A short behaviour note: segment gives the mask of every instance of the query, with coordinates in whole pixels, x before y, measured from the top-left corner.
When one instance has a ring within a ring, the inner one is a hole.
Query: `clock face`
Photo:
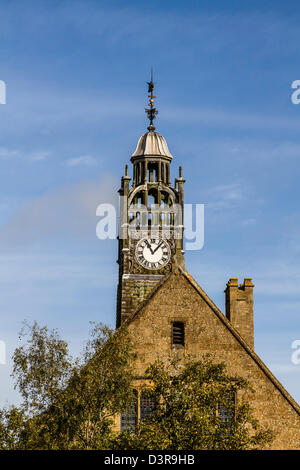
[[[145,268],[151,270],[155,270],[163,268],[167,264],[170,259],[171,254],[169,244],[165,240],[158,238],[152,239],[148,239],[144,238],[139,241],[136,247],[135,255],[137,262]]]

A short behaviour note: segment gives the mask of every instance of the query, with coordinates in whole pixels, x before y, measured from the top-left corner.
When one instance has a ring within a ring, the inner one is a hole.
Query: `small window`
[[[235,411],[235,404],[236,400],[235,393],[233,392],[228,392],[223,398],[222,402],[218,402],[218,416],[220,420],[222,428],[223,427],[230,427],[234,419]]]
[[[173,324],[172,337],[172,341],[173,345],[180,345],[184,346],[185,335],[184,334],[184,323],[182,322],[174,322]]]
[[[121,431],[131,431],[136,427],[137,417],[137,393],[138,392],[134,391],[134,398],[131,404],[121,415]]]
[[[153,411],[154,407],[154,402],[153,398],[148,395],[147,393],[142,391],[140,399],[140,417],[141,421],[147,417]]]

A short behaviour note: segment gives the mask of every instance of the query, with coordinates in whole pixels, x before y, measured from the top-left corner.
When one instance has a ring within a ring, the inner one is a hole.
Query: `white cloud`
[[[255,218],[248,218],[250,219],[246,219],[241,222],[242,225],[244,226],[248,226],[255,225],[257,221],[256,220]]]
[[[30,244],[44,243],[45,241],[58,240],[67,241],[76,239],[87,240],[96,240],[96,225],[98,220],[96,216],[96,208],[101,203],[114,203],[117,207],[117,197],[118,181],[108,174],[96,180],[89,180],[76,184],[63,186],[55,191],[48,191],[38,198],[21,206],[7,222],[0,227],[0,238],[2,249]]]
[[[38,151],[40,152],[36,152],[32,154],[31,153],[30,160],[33,162],[37,162],[46,160],[50,154],[50,152],[46,151]]]
[[[112,280],[100,269],[97,257],[86,253],[79,254],[71,253],[73,254],[42,252],[27,252],[15,254],[0,254],[0,281],[3,286],[9,287],[11,293],[14,289],[14,294],[25,294],[25,291],[34,290],[38,285],[43,287],[44,291],[48,291],[45,282],[47,282],[49,289],[55,284],[55,289],[61,282],[62,290],[70,286],[72,282],[79,284],[85,282],[92,286],[100,287],[100,284],[111,285]],[[103,261],[110,260],[110,256],[106,254],[107,256],[102,255]],[[111,268],[107,265],[107,272],[111,273]]]
[[[204,108],[197,107],[185,108],[186,107],[176,108],[171,105],[171,106],[164,109],[164,118],[170,122],[181,122],[185,124],[190,123],[200,123],[206,127],[214,127],[221,124],[223,128],[245,129],[282,130],[294,131],[299,129],[300,125],[300,120],[296,118],[292,118],[283,116],[267,115],[247,112],[243,113],[239,111],[232,111],[228,109]],[[232,147],[232,152],[238,152],[239,148]]]
[[[8,148],[1,147],[0,150],[0,158],[3,159],[19,158],[20,156],[20,152],[16,150],[6,149]]]
[[[87,155],[85,155],[83,156],[71,158],[66,161],[67,166],[73,167],[76,166],[82,166],[80,165],[87,166],[95,166],[97,163],[96,159],[94,157]]]
[[[257,263],[256,277],[257,285],[257,291],[265,296],[275,297],[292,296],[297,299],[299,299],[300,293],[300,271],[298,261],[297,259],[293,260],[290,258],[285,259],[282,255],[283,249],[278,245],[278,261],[272,263],[269,259],[267,263],[265,259],[263,265]],[[285,305],[285,310],[288,308]]]
[[[43,150],[30,152],[26,153],[26,152],[15,149],[8,149],[10,148],[1,147],[0,150],[0,159],[7,160],[17,159],[21,159],[26,161],[35,162],[44,161],[50,154],[50,152],[48,151]]]
[[[235,184],[219,185],[214,187],[210,189],[209,190],[208,192],[215,197],[223,199],[223,200],[236,201],[243,199],[244,196],[242,186],[240,183],[233,183]]]
[[[274,363],[276,364],[270,364],[269,367],[275,374],[278,373],[298,373],[298,375],[300,371],[300,367],[292,364],[291,365],[285,364],[280,364]]]
[[[248,197],[250,192],[246,185],[241,183],[232,183],[234,184],[220,185],[207,189],[206,194],[208,202],[207,201],[206,205],[208,209],[218,213],[218,218],[220,213],[231,211],[236,209],[240,207],[246,197]]]

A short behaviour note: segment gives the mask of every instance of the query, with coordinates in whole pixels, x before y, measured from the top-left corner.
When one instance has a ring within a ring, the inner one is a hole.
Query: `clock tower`
[[[136,149],[131,157],[132,169],[132,179],[128,174],[128,164],[125,168],[125,175],[121,180],[120,196],[119,249],[118,255],[119,273],[116,326],[119,327],[123,321],[127,318],[161,281],[178,265],[184,267],[183,236],[183,209],[184,199],[182,170],[179,166],[179,175],[172,186],[170,176],[170,166],[172,157],[164,137],[156,132],[153,122],[158,112],[154,105],[154,84],[152,76],[148,86],[149,107],[145,109],[150,122],[147,132],[140,137]]]

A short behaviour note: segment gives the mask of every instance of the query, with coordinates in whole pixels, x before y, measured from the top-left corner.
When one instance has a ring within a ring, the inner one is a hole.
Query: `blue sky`
[[[300,107],[291,103],[291,83],[299,78],[300,8],[296,1],[143,1],[69,1],[59,0],[16,2],[2,0],[0,7],[0,78],[7,84],[7,105],[0,105],[0,312],[1,316],[0,339],[6,342],[9,357],[18,343],[18,334],[23,318],[58,328],[61,335],[70,341],[72,352],[79,352],[88,333],[88,321],[102,321],[114,326],[117,277],[117,241],[98,241],[95,235],[97,204],[115,200],[120,178],[140,135],[145,131],[146,82],[152,63],[154,68],[158,109],[157,130],[165,136],[173,157],[173,178],[182,163],[185,180],[185,202],[205,204],[205,244],[203,250],[186,253],[186,263],[189,271],[224,312],[224,287],[230,277],[252,277],[255,284],[255,349],[292,395],[299,401],[300,366],[291,363],[291,342],[300,338],[299,318],[300,304],[300,216],[299,211]],[[0,365],[0,404],[17,400],[10,378],[11,364]]]

